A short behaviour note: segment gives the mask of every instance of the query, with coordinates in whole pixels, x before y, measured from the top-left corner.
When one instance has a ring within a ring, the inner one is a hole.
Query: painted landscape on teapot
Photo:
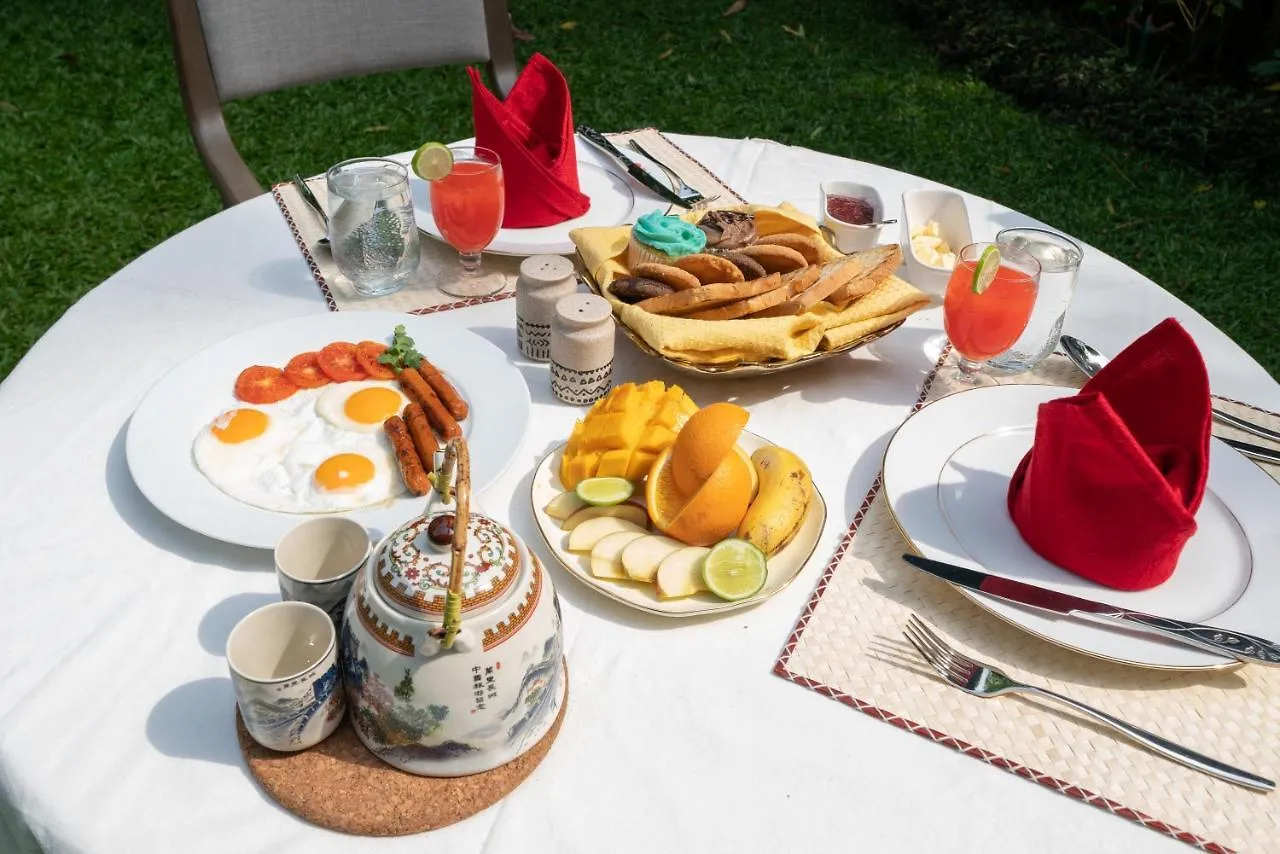
[[[386,762],[414,773],[473,773],[510,761],[543,736],[557,715],[565,691],[560,606],[553,592],[548,590],[552,603],[552,626],[540,645],[505,645],[506,655],[474,649],[441,650],[432,643],[427,658],[388,654],[382,641],[367,649],[368,635],[352,628],[351,610],[342,632],[341,653],[351,721],[367,747]]]

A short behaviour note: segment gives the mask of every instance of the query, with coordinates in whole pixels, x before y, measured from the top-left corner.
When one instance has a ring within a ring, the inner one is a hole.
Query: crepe
[[[815,352],[839,348],[899,321],[929,304],[929,297],[898,277],[890,275],[865,295],[841,309],[822,301],[800,314],[778,317],[704,320],[658,315],[615,299],[607,285],[615,279],[630,275],[626,262],[630,225],[605,228],[581,228],[569,232],[586,268],[610,302],[619,320],[641,337],[650,347],[668,357],[706,366],[793,360]],[[778,206],[742,205],[725,209],[752,212],[760,236],[789,232],[818,238],[825,262],[845,257],[824,240],[815,220],[787,203]],[[704,213],[696,210],[681,216],[695,223]]]

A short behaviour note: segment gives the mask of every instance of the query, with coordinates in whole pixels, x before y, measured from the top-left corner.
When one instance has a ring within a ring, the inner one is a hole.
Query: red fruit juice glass
[[[502,223],[504,211],[504,192],[503,173],[498,156],[488,149],[468,146],[450,146],[454,165],[447,176],[430,182],[431,213],[445,240],[459,252],[462,274],[458,280],[442,282],[439,286],[446,294],[462,297],[484,296],[502,289],[504,282],[502,275],[480,276],[482,251],[492,242]]]
[[[1039,261],[1027,253],[1002,245],[995,250],[999,254],[989,253],[990,243],[975,243],[964,247],[959,254],[948,284],[944,300],[944,323],[947,334],[958,357],[956,372],[952,377],[962,384],[974,386],[995,383],[982,373],[983,363],[1011,348],[1027,325],[1037,296],[1040,271]]]

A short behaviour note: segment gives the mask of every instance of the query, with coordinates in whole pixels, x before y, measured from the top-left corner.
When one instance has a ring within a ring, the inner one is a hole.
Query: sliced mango
[[[619,476],[638,482],[644,478],[659,454],[671,446],[679,429],[698,408],[679,386],[669,386],[655,380],[640,385],[629,383],[615,387],[607,396],[594,404],[585,417],[576,424],[569,438],[560,466],[560,480],[566,489],[573,489],[583,479],[596,476]]]

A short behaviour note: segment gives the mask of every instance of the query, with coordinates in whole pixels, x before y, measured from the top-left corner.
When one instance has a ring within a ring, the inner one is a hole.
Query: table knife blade
[[[1249,663],[1280,666],[1280,645],[1265,639],[1230,630],[1155,616],[1039,587],[1023,582],[911,554],[904,554],[903,559],[917,568],[953,584],[1013,603],[1063,615],[1094,617],[1147,631],[1187,645]]]
[[[628,174],[642,185],[668,202],[687,208],[701,200],[701,196],[684,198],[678,195],[640,165],[630,159],[603,134],[585,125],[579,125],[576,130],[586,141],[607,155],[625,169]]]

